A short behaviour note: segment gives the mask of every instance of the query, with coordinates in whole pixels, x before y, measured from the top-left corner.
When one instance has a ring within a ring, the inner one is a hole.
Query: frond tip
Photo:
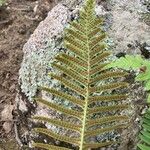
[[[69,28],[65,29],[64,39],[64,43],[65,47],[68,51],[57,56],[55,62],[51,65],[59,72],[49,74],[52,80],[57,80],[63,87],[59,90],[52,88],[44,87],[40,88],[52,95],[70,103],[73,105],[72,109],[69,108],[56,103],[57,102],[48,101],[41,98],[36,99],[37,102],[46,106],[50,109],[60,112],[66,116],[71,117],[75,120],[77,120],[77,122],[73,124],[70,120],[58,120],[41,116],[34,116],[33,119],[39,121],[46,122],[57,127],[63,128],[65,130],[74,131],[72,132],[79,136],[71,137],[67,136],[56,133],[54,131],[42,128],[37,128],[33,129],[38,133],[46,135],[60,141],[75,145],[79,147],[79,150],[88,150],[88,149],[105,147],[113,144],[117,144],[119,141],[108,140],[104,142],[104,140],[98,143],[93,143],[89,141],[90,138],[99,135],[103,135],[107,133],[113,132],[119,129],[126,128],[128,124],[129,117],[121,112],[129,108],[129,104],[125,102],[127,94],[120,90],[119,95],[116,91],[123,88],[127,87],[129,85],[125,82],[114,82],[114,79],[121,78],[128,74],[125,72],[108,70],[108,68],[104,68],[110,63],[106,59],[110,56],[111,52],[106,49],[107,46],[104,41],[106,35],[99,26],[103,24],[102,19],[97,17],[94,11],[95,5],[95,0],[86,0],[85,7],[79,12],[80,16],[78,20],[71,22]],[[45,149],[52,150],[70,150],[63,147],[54,146],[47,144],[38,143],[34,143],[33,146]],[[94,117],[96,113],[97,118]],[[65,87],[65,90],[62,88]]]
[[[142,150],[149,150],[150,148],[150,110],[147,110],[147,111],[143,120],[142,128],[143,126],[143,128],[139,136],[140,140],[140,144],[139,142],[138,147]]]

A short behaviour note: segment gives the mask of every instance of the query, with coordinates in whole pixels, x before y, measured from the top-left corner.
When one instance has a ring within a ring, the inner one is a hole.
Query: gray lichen
[[[20,76],[20,82],[22,91],[24,92],[29,99],[30,101],[32,97],[36,95],[37,89],[40,86],[44,86],[42,85],[48,86],[52,83],[51,82],[47,74],[49,70],[50,72],[51,70],[50,64],[54,57],[57,53],[59,50],[60,49],[53,44],[55,43],[50,42],[49,41],[45,47],[45,49],[41,49],[40,52],[36,51],[31,51],[30,55],[28,57],[24,57],[23,61],[22,66],[19,72]]]
[[[53,80],[53,82],[48,78],[47,73],[53,69],[50,65],[51,61],[55,60],[54,59],[54,56],[61,51],[61,47],[63,30],[68,21],[70,14],[68,8],[60,4],[59,4],[49,13],[47,18],[42,22],[39,25],[33,34],[28,41],[24,46],[23,50],[24,52],[24,56],[20,71],[19,72],[19,82],[23,93],[27,96],[30,101],[34,95],[35,97],[37,90],[38,86],[47,85],[52,86],[56,83]]]

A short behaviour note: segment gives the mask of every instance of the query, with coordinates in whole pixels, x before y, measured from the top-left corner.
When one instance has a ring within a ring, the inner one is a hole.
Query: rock
[[[12,123],[10,122],[5,122],[3,125],[3,129],[4,129],[6,134],[7,134],[11,131],[12,127]]]
[[[17,108],[23,113],[24,113],[28,111],[27,105],[25,101],[24,102],[22,96],[18,93],[17,92],[15,100],[16,104],[16,110]]]
[[[35,96],[35,95],[37,91],[37,87],[43,85],[43,84],[48,85],[52,84],[51,83],[51,82],[47,76],[47,72],[51,70],[52,69],[49,64],[53,61],[54,56],[59,52],[61,51],[61,47],[63,30],[69,20],[71,12],[70,13],[69,9],[61,4],[59,4],[53,8],[48,14],[48,15],[45,20],[41,22],[28,41],[24,46],[23,48],[24,56],[20,71],[19,72],[19,81],[21,86],[22,92],[26,94],[26,95],[31,101],[31,97]]]
[[[150,38],[150,33],[149,35],[150,29],[150,27],[143,22],[139,21],[140,16],[141,18],[140,13],[144,11],[143,9],[144,7],[141,2],[140,0],[122,0],[124,1],[116,0],[112,0],[112,8],[111,13],[113,17],[113,20],[112,25],[108,33],[111,38],[112,40],[113,38],[115,48],[114,49],[114,53],[120,52],[125,52],[133,54],[139,53],[139,50],[135,48],[130,50],[127,46],[129,42],[130,44],[131,42],[134,46],[135,45],[135,41],[138,41],[139,43],[143,43],[148,41]]]
[[[14,106],[12,105],[5,105],[5,106],[2,112],[1,113],[1,120],[4,121],[12,121],[13,119],[12,110],[13,112]]]
[[[11,131],[12,127],[12,123],[13,117],[12,112],[14,108],[14,106],[12,105],[5,105],[5,106],[2,112],[1,113],[1,121],[4,121],[3,126],[4,131],[5,129],[5,133],[9,133]]]

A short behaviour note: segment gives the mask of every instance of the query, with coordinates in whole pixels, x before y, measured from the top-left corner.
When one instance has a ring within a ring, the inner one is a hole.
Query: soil
[[[22,50],[24,45],[38,25],[40,21],[42,21],[46,16],[48,11],[54,6],[55,6],[55,2],[51,0],[10,0],[8,1],[7,1],[6,5],[1,7],[0,10],[0,115],[3,110],[4,110],[5,106],[14,106],[17,86],[18,84],[18,73],[22,60],[23,56],[23,52]],[[14,139],[14,128],[13,119],[11,120],[3,120],[1,114],[0,117],[0,150],[9,150],[14,149],[12,150],[18,149],[13,139]],[[11,122],[11,125],[7,127],[10,128],[7,132],[3,129],[4,123],[9,123]],[[11,148],[6,148],[6,145],[12,145]],[[14,112],[10,112],[11,114]]]

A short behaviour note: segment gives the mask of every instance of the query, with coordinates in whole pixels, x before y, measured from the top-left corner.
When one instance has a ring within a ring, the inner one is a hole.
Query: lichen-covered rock
[[[39,25],[23,48],[24,56],[20,71],[19,72],[19,80],[23,94],[24,92],[29,99],[30,100],[35,95],[37,91],[37,87],[43,85],[43,84],[48,85],[52,84],[51,83],[47,76],[47,71],[49,70],[50,71],[51,69],[50,64],[56,54],[61,51],[61,46],[63,30],[69,19],[70,13],[67,7],[66,7],[61,4],[59,4],[55,7],[54,7],[52,11],[50,11],[46,19],[39,24]]]
[[[113,16],[113,20],[111,29],[109,31],[109,36],[113,39],[115,47],[114,49],[114,53],[122,51],[123,52],[132,53],[130,54],[135,54],[139,52],[135,45],[137,41],[138,42],[141,43],[148,42],[148,41],[150,38],[150,33],[149,35],[150,29],[150,27],[146,24],[140,20],[141,14],[141,13],[146,12],[145,6],[142,4],[141,0],[117,0],[111,0],[112,6],[111,5],[112,8],[111,12]],[[133,45],[133,49],[131,45],[131,47],[127,47],[128,44]]]
[[[46,19],[39,24],[39,25],[30,38],[24,46],[23,49],[24,55],[23,60],[20,71],[19,72],[19,82],[23,93],[31,100],[34,95],[35,97],[37,90],[38,86],[46,85],[50,86],[54,86],[56,84],[55,81],[51,81],[47,75],[47,73],[51,71],[52,69],[50,65],[53,60],[54,56],[56,56],[58,52],[63,51],[62,43],[62,39],[63,31],[64,28],[70,20],[73,15],[77,14],[77,13],[79,9],[78,2],[80,1],[74,1],[72,2],[77,2],[74,6],[78,6],[74,11],[70,11],[70,8],[67,7],[62,4],[59,4],[50,11]],[[97,6],[96,9],[98,15],[104,15],[105,13],[102,6]],[[66,4],[68,4],[68,1],[66,1]]]

